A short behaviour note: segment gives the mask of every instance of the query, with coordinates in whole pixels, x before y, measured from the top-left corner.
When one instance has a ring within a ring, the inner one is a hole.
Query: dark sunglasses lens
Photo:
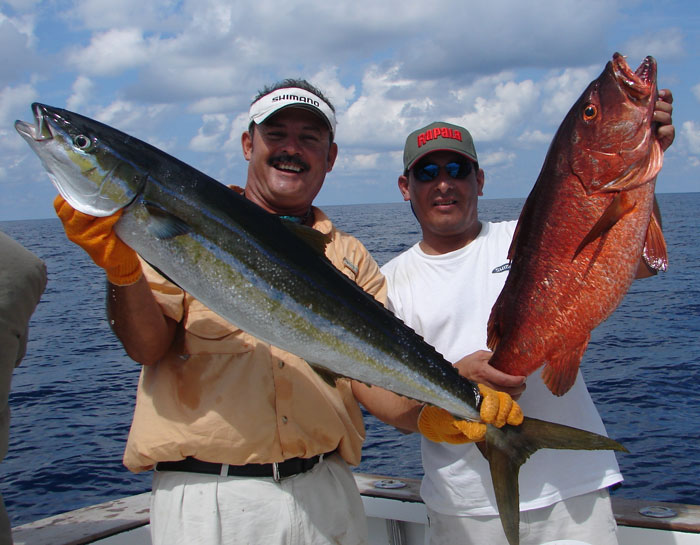
[[[451,162],[444,166],[449,176],[456,179],[464,179],[470,174],[471,170],[471,162],[467,161],[461,162]]]
[[[428,181],[432,180],[436,178],[439,172],[440,167],[437,164],[430,164],[424,165],[416,169],[416,177],[421,181]]]
[[[450,162],[444,166],[445,170],[450,177],[454,179],[464,179],[471,173],[472,165],[470,161],[465,161],[461,162]],[[429,163],[424,165],[420,166],[415,169],[415,173],[417,180],[425,182],[434,180],[438,176],[440,169],[439,165],[433,163]]]

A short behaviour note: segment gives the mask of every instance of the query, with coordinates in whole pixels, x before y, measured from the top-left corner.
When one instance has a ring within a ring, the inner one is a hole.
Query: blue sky
[[[574,101],[617,50],[636,68],[646,55],[653,55],[659,63],[659,86],[673,89],[676,141],[668,151],[657,184],[657,192],[700,191],[700,12],[695,1],[575,0],[492,0],[485,2],[434,0],[430,3],[405,1],[247,0],[89,0],[13,0],[0,3],[0,220],[52,218],[54,190],[38,159],[14,130],[14,119],[31,120],[30,104],[35,101],[63,107],[97,119],[151,143],[225,183],[244,184],[247,165],[241,154],[240,135],[245,130],[250,100],[262,86],[287,77],[305,77],[325,92],[337,108],[339,157],[315,203],[328,204],[399,202],[397,185],[404,139],[410,131],[439,119],[463,125],[472,132],[486,177],[485,198],[526,197],[535,180],[554,132]]]

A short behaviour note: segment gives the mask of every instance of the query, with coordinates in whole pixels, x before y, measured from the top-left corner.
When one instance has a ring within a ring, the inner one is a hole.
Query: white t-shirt
[[[512,222],[482,223],[481,234],[471,243],[456,251],[441,255],[426,255],[417,244],[382,267],[388,283],[388,304],[398,317],[420,334],[450,361],[454,362],[478,350],[486,350],[486,328],[491,309],[508,275],[507,254],[516,224]],[[476,516],[497,515],[497,510],[488,464],[474,444],[456,445],[435,442],[422,438],[422,454],[424,473],[421,489],[423,500],[431,509],[447,515]],[[561,500],[604,488],[622,480],[615,456],[611,451],[577,451],[542,449],[534,454],[520,469],[520,511],[541,508]],[[545,386],[538,371],[528,377],[526,391],[518,401],[526,416],[568,425],[606,435],[605,429],[580,373],[573,387],[562,397],[554,396]]]

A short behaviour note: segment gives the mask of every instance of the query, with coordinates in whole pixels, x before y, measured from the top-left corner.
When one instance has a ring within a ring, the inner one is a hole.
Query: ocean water
[[[150,489],[150,473],[134,475],[122,466],[121,457],[131,421],[139,366],[126,356],[107,325],[104,308],[104,277],[82,250],[67,241],[57,219],[0,223],[0,228],[46,261],[49,273],[49,284],[31,322],[27,357],[14,374],[10,399],[12,417],[9,453],[0,466],[0,488],[14,525]],[[700,504],[700,484],[696,473],[700,452],[700,250],[700,193],[659,195],[670,259],[669,272],[636,282],[611,318],[595,330],[582,364],[584,376],[611,436],[625,444],[631,453],[617,455],[626,481],[612,493],[626,497]],[[361,239],[381,265],[419,240],[419,228],[405,203],[324,207],[338,226]],[[406,436],[366,415],[368,434],[359,471],[407,477],[422,476],[418,436]],[[521,199],[485,199],[480,202],[480,218],[493,221],[516,219],[523,203]]]

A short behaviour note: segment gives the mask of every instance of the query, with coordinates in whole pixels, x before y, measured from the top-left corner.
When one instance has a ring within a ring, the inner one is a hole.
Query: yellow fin
[[[286,220],[281,220],[284,226],[321,255],[325,255],[325,249],[327,245],[331,240],[331,236],[310,227]]]

